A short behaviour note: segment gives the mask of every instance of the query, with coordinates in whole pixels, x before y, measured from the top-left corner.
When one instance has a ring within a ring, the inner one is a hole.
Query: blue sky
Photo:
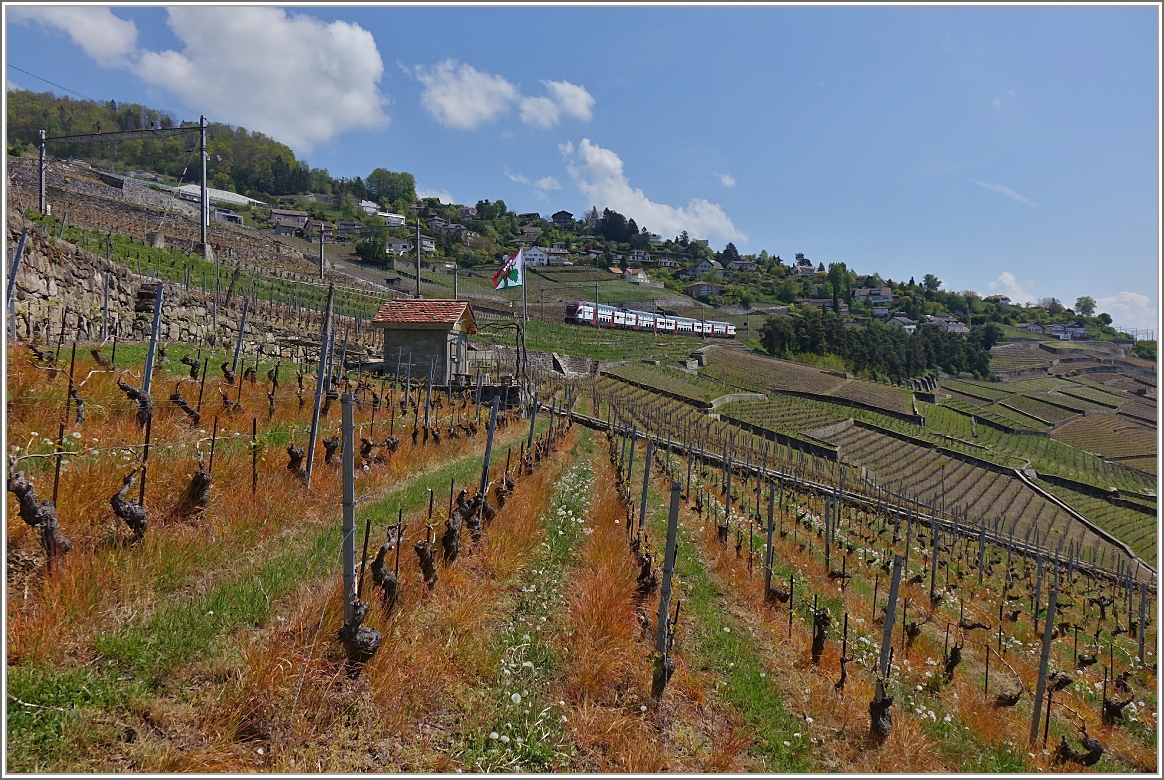
[[[1160,265],[1160,12],[1158,6],[574,7],[62,7],[5,5],[6,62],[94,99],[141,102],[189,119],[198,115],[268,133],[334,176],[363,176],[376,167],[413,172],[421,192],[466,204],[501,198],[519,212],[614,208],[668,238],[684,230],[721,248],[731,239],[743,253],[766,251],[789,260],[797,253],[897,280],[934,272],[948,289],[1008,294],[1017,300],[1092,296],[1125,327],[1157,327]],[[6,66],[7,87],[62,91]]]

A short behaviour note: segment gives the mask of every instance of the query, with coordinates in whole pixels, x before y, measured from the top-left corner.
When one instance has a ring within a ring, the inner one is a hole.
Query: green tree
[[[927,292],[934,293],[940,288],[942,281],[933,274],[927,273],[923,278],[922,286]]]
[[[1095,313],[1096,301],[1090,296],[1080,296],[1075,303],[1074,310],[1079,316],[1090,317]]]
[[[847,265],[843,262],[831,263],[828,266],[827,279],[832,289],[832,295],[833,311],[839,314],[839,299],[842,286],[845,283],[847,275]]]
[[[1101,312],[1097,317],[1098,321],[1106,326],[1110,326],[1113,321],[1111,315],[1105,312]]]

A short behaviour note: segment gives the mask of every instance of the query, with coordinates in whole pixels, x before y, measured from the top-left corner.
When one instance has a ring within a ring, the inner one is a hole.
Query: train
[[[736,338],[736,325],[726,322],[664,315],[598,304],[596,317],[594,302],[578,300],[567,304],[565,308],[565,322],[580,325],[657,333],[691,335],[719,338]]]

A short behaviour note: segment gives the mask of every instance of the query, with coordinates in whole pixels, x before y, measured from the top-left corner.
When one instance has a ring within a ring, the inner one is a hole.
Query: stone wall
[[[109,337],[124,341],[148,340],[152,324],[154,280],[140,275],[123,266],[46,234],[41,227],[9,213],[7,243],[14,256],[23,228],[30,230],[14,288],[17,339],[54,343],[59,337],[63,315],[66,340],[97,341],[101,340],[106,279],[109,291]],[[235,294],[231,302],[215,309],[213,295],[165,281],[160,333],[163,341],[235,347],[243,310],[242,296]],[[248,307],[242,353],[293,360],[308,351],[318,354],[321,314],[253,300]],[[332,323],[337,333],[336,348],[340,349],[345,329],[349,331],[348,354],[353,356],[370,355],[373,347],[380,347],[382,334],[364,326],[357,339],[354,319],[335,316]]]

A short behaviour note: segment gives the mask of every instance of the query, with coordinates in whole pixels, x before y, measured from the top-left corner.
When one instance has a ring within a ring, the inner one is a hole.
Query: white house
[[[806,276],[815,275],[817,272],[816,268],[808,258],[802,258],[795,263],[789,270],[790,275],[801,276]]]
[[[568,260],[569,252],[564,248],[553,247],[543,250],[548,258],[548,265],[553,266],[563,266]]]
[[[423,236],[421,238],[421,248],[424,253],[430,255],[434,255],[436,250],[434,238]]]
[[[406,222],[405,217],[400,214],[388,212],[375,212],[388,226],[397,227],[405,226]]]
[[[400,257],[409,255],[411,253],[413,246],[410,242],[396,239],[389,239],[386,243],[386,254],[389,256],[396,256]]]
[[[984,301],[994,303],[1000,306],[1008,306],[1012,305],[1012,301],[1008,296],[1002,295],[992,295],[984,298]]]
[[[367,214],[372,215],[377,213],[379,208],[378,204],[372,201],[364,200],[360,200],[359,203],[360,208]]]
[[[888,320],[888,323],[900,327],[908,333],[913,333],[916,329],[916,321],[906,317],[898,315],[893,317]]]
[[[891,288],[887,287],[877,287],[873,288],[857,288],[853,295],[859,300],[869,302],[870,304],[887,303],[893,300]]]
[[[639,249],[633,249],[626,255],[629,262],[644,264],[649,262],[650,257],[647,251]]]
[[[735,271],[754,272],[758,270],[758,264],[754,261],[740,258],[742,259],[730,261],[727,266],[729,270]]]
[[[525,264],[529,266],[545,266],[549,265],[549,255],[543,248],[533,246],[523,248],[523,259]]]
[[[724,270],[721,264],[717,261],[703,258],[691,269],[691,276],[697,277],[712,271],[714,271],[718,277],[723,277]]]
[[[627,268],[624,278],[628,281],[635,284],[645,283],[649,283],[651,279],[648,273],[643,268]]]

